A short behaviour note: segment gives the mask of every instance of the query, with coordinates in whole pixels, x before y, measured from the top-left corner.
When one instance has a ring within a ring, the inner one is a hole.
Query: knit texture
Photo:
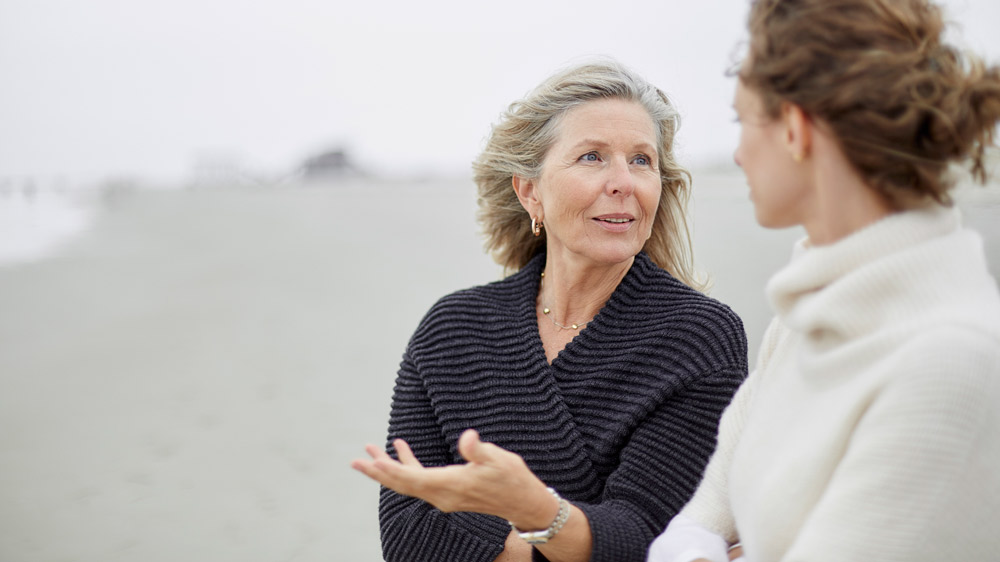
[[[773,277],[766,290],[778,317],[767,335],[757,368],[740,390],[721,422],[719,444],[702,485],[683,513],[730,540],[740,539],[749,560],[800,561],[878,560],[883,561],[996,560],[1000,553],[1000,538],[995,523],[1000,517],[1000,387],[1000,294],[988,272],[979,235],[961,228],[958,211],[935,207],[893,215],[830,246],[808,248],[800,242],[792,262]],[[671,536],[671,529],[657,543]]]
[[[538,332],[536,302],[545,257],[542,253],[517,273],[502,281],[454,293],[441,299],[422,320],[403,357],[394,392],[388,439],[403,438],[410,444],[418,459],[428,467],[462,462],[456,443],[464,429],[477,428],[482,439],[522,455],[531,471],[588,515],[593,538],[592,561],[644,561],[648,544],[692,495],[715,444],[719,417],[746,375],[746,338],[740,319],[727,307],[681,283],[641,254],[598,315],[548,364]],[[384,557],[389,561],[491,561],[501,553],[510,526],[498,517],[473,513],[442,513],[423,501],[382,488],[379,508]],[[536,549],[535,560],[545,560]]]

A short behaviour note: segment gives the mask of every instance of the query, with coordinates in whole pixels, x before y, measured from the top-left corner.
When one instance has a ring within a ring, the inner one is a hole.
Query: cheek
[[[579,188],[587,185],[585,178],[570,174],[564,174],[559,177],[557,182],[551,184],[553,188],[546,202],[546,213],[555,216],[561,216],[569,218],[573,218],[586,213],[588,208],[592,205],[597,195],[590,190]]]
[[[645,220],[651,225],[656,214],[658,207],[661,202],[661,197],[662,187],[658,178],[654,181],[651,181],[649,186],[645,187],[639,196],[640,205],[643,211]]]
[[[569,190],[563,193],[561,199],[558,203],[559,215],[571,219],[578,218],[581,216],[586,215],[588,211],[594,203],[593,199],[586,194],[579,191]]]
[[[662,186],[658,184],[654,187],[648,199],[647,208],[647,212],[652,215],[655,215],[659,205],[661,201],[661,196]]]

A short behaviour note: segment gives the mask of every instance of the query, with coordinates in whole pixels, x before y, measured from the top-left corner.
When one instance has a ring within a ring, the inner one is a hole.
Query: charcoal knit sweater
[[[394,392],[388,439],[405,438],[424,465],[463,463],[457,451],[457,438],[467,427],[479,430],[482,439],[522,455],[532,472],[587,514],[593,538],[592,561],[644,561],[648,546],[693,494],[714,447],[719,417],[747,373],[746,337],[740,319],[728,307],[684,285],[640,254],[603,309],[549,365],[537,330],[536,301],[545,255],[536,256],[526,267],[503,281],[454,293],[441,299],[422,320],[403,357]],[[379,508],[384,558],[393,562],[491,561],[501,553],[510,528],[502,518],[474,513],[443,513],[423,501],[382,488]],[[536,549],[535,560],[545,560]]]

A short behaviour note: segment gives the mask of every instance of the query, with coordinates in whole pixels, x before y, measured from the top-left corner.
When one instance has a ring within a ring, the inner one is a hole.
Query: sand
[[[304,186],[122,191],[111,199],[93,198],[94,215],[89,228],[44,258],[0,265],[0,452],[0,560],[24,562],[210,560],[214,562],[378,560],[377,486],[348,467],[366,442],[382,443],[395,371],[407,339],[428,307],[446,292],[499,278],[501,271],[483,252],[474,219],[475,199],[468,179],[391,182],[354,178]],[[770,315],[761,291],[768,275],[785,262],[798,231],[767,231],[755,226],[742,177],[733,173],[697,174],[694,219],[698,260],[715,278],[714,294],[743,316],[753,349]],[[984,232],[995,276],[1000,259],[1000,198],[995,188],[968,198],[968,220]]]

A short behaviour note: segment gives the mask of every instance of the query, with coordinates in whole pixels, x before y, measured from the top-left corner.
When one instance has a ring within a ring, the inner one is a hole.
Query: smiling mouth
[[[599,218],[594,220],[616,224],[620,224],[625,223],[632,222],[633,219],[621,218]]]

